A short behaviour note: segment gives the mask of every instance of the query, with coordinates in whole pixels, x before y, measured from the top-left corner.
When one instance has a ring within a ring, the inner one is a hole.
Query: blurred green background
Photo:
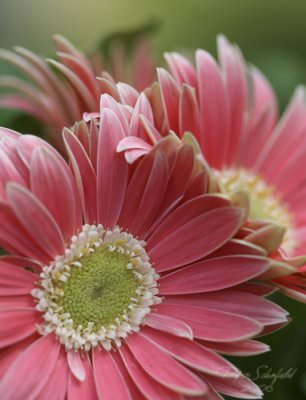
[[[270,80],[278,96],[281,111],[289,100],[296,85],[300,83],[306,83],[306,2],[302,0],[265,0],[128,0],[114,0],[110,1],[98,0],[77,1],[73,0],[0,0],[0,47],[10,48],[16,45],[24,46],[44,55],[53,55],[51,36],[56,32],[65,36],[84,51],[88,51],[104,37],[140,26],[152,19],[160,21],[160,28],[153,38],[157,57],[161,60],[163,51],[193,49],[202,47],[216,55],[215,41],[217,33],[222,33],[240,46],[246,59],[260,68]],[[304,306],[276,295],[277,300],[291,312],[293,321],[289,326],[264,340],[273,347],[273,351],[264,355],[245,359],[234,360],[244,372],[248,374],[261,386],[267,400],[306,400],[306,326],[305,319],[306,311]],[[12,113],[5,113],[0,112],[0,125],[12,124]],[[287,378],[273,380],[268,374],[287,373]],[[0,72],[9,72],[9,67],[0,61]],[[37,127],[29,126],[33,132]]]

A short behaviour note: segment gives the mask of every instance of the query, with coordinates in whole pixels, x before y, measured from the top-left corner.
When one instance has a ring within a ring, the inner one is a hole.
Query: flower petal
[[[242,222],[243,211],[237,208],[223,207],[203,214],[186,223],[163,240],[155,247],[150,249],[148,253],[151,259],[155,263],[157,272],[167,271],[195,261],[207,255],[221,246],[230,238],[234,235]]]
[[[120,140],[124,138],[124,134],[121,123],[114,112],[109,109],[104,109],[101,115],[101,119],[99,135],[97,166],[97,206],[98,222],[107,228],[111,228],[117,223],[121,210],[126,190],[128,166],[122,154],[117,153],[117,146]]]
[[[36,324],[40,322],[39,313],[33,308],[13,308],[9,309],[0,309],[0,326],[2,327],[0,333],[0,348],[6,347],[24,339],[32,334],[36,331]]]
[[[14,400],[18,398],[26,400],[34,399],[41,391],[52,375],[58,359],[61,346],[54,338],[53,335],[46,335],[37,340],[20,355],[10,367],[0,383],[0,398],[4,398],[7,400]]]
[[[126,342],[134,356],[145,371],[155,380],[170,389],[174,391],[188,395],[204,395],[207,391],[207,387],[203,381],[202,381],[161,349],[145,336],[140,333],[136,335],[132,335],[127,338]]]
[[[94,378],[97,390],[98,395],[101,399],[132,400],[129,390],[118,367],[113,358],[110,352],[104,350],[100,351],[95,348],[93,351],[93,364]]]

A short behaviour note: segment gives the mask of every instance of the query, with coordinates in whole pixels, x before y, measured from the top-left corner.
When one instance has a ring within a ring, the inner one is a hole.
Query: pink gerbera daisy
[[[221,67],[210,54],[203,50],[196,51],[196,68],[192,65],[188,59],[176,53],[165,55],[172,74],[163,69],[159,69],[158,76],[164,113],[164,123],[166,131],[172,130],[180,136],[186,131],[191,131],[195,136],[209,165],[214,168],[226,192],[245,191],[249,195],[250,205],[250,216],[254,219],[268,219],[287,228],[282,247],[287,253],[297,255],[305,252],[306,239],[306,216],[304,204],[306,196],[306,176],[304,167],[306,152],[306,112],[304,87],[297,89],[289,106],[281,120],[277,123],[277,107],[274,93],[264,76],[254,67],[247,67],[238,48],[232,45],[223,37],[218,38],[218,50]]]
[[[103,109],[99,130],[92,125],[89,132],[84,124],[82,142],[67,129],[63,135],[73,173],[59,154],[41,139],[4,129],[0,133],[0,219],[0,243],[10,254],[0,258],[0,394],[1,399],[176,399],[185,398],[220,399],[222,393],[241,398],[260,398],[261,391],[220,354],[251,355],[267,351],[267,346],[253,339],[256,335],[267,333],[286,323],[286,312],[263,297],[273,291],[269,285],[246,282],[267,273],[273,261],[266,257],[268,250],[255,244],[257,227],[250,223],[244,228],[245,217],[243,212],[222,195],[209,193],[211,183],[208,174],[199,166],[189,145],[179,143],[172,137],[164,138],[146,155],[130,166],[115,149],[125,133],[120,120],[111,109]]]
[[[77,49],[68,41],[59,35],[55,35],[54,40],[58,59],[45,59],[24,48],[16,47],[14,52],[2,49],[0,53],[0,58],[14,65],[27,77],[28,81],[12,76],[0,76],[0,87],[11,90],[11,93],[5,93],[0,96],[0,107],[20,110],[31,115],[42,122],[46,134],[57,148],[62,149],[61,131],[64,126],[70,126],[82,118],[83,112],[95,112],[99,110],[100,93],[109,93],[119,101],[125,97],[127,90],[137,96],[137,92],[151,85],[155,76],[155,65],[152,54],[150,42],[144,37],[140,36],[135,44],[131,65],[127,62],[126,49],[117,41],[116,45],[109,48],[109,60],[103,60],[97,51],[91,59]],[[131,89],[126,83],[132,84],[135,89]]]

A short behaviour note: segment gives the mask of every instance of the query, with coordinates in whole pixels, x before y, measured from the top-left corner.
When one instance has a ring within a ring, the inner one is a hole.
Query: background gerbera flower
[[[250,281],[267,272],[274,261],[266,257],[264,248],[254,244],[248,234],[253,229],[244,227],[245,217],[243,212],[222,195],[209,193],[209,178],[203,169],[199,169],[190,146],[178,143],[173,137],[164,138],[145,156],[130,167],[116,149],[126,132],[113,110],[103,109],[99,129],[85,132],[97,145],[97,152],[88,153],[88,148],[69,130],[65,131],[64,138],[73,174],[59,154],[40,138],[1,129],[0,243],[10,254],[0,258],[0,397],[5,399],[34,398],[173,399],[199,397],[204,399],[221,398],[218,392],[242,398],[257,398],[261,396],[260,389],[239,372],[222,354],[241,355],[257,354],[268,350],[267,346],[255,340],[255,336],[269,332],[286,323],[286,312],[265,298],[274,290],[271,286]]]
[[[58,35],[53,36],[58,59],[50,58],[46,60],[27,49],[20,47],[16,47],[14,52],[2,49],[0,53],[0,58],[8,62],[18,69],[28,79],[26,80],[13,76],[1,75],[0,80],[0,87],[10,91],[0,95],[0,107],[20,110],[32,116],[43,124],[44,132],[58,148],[62,150],[61,131],[64,126],[70,126],[82,118],[83,112],[94,112],[99,110],[100,93],[110,93],[119,101],[125,93],[125,83],[131,84],[135,89],[140,91],[152,84],[155,74],[155,67],[151,43],[140,31],[128,48],[119,37],[111,46],[111,41],[105,44],[107,52],[104,58],[100,51],[96,50],[92,56],[87,56],[75,47],[66,39]],[[127,55],[128,51],[131,61]]]
[[[305,91],[300,86],[296,91],[290,104],[280,121],[277,120],[277,107],[274,94],[267,80],[256,68],[247,66],[238,48],[230,44],[224,37],[220,36],[218,40],[220,67],[210,54],[203,50],[198,50],[196,54],[196,68],[188,59],[177,53],[172,53],[165,55],[172,74],[163,69],[159,69],[158,74],[159,84],[162,100],[166,130],[172,130],[180,136],[187,130],[192,132],[199,142],[203,153],[209,165],[215,169],[226,191],[245,190],[250,196],[250,216],[255,219],[269,219],[286,227],[286,234],[282,246],[288,253],[297,255],[305,252],[305,218],[304,201],[306,193],[306,177],[304,170],[306,130],[305,107]]]

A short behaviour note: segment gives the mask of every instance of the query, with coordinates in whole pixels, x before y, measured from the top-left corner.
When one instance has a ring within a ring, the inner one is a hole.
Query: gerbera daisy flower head
[[[208,163],[216,172],[225,192],[244,191],[249,195],[250,205],[250,216],[254,219],[267,219],[285,227],[286,232],[282,246],[289,255],[298,255],[303,253],[305,246],[305,218],[304,205],[306,177],[303,166],[305,155],[306,122],[305,115],[305,90],[301,86],[297,89],[289,106],[279,122],[275,96],[269,83],[260,71],[254,67],[247,66],[239,49],[228,42],[226,38],[219,36],[218,43],[219,65],[210,54],[203,50],[197,50],[195,58],[195,66],[185,57],[177,53],[167,53],[166,57],[170,70],[158,69],[159,86],[148,94],[154,104],[160,103],[159,112],[159,124],[165,126],[166,131],[171,129],[180,137],[187,130],[194,134]]]
[[[251,355],[267,351],[267,346],[255,340],[255,336],[269,332],[286,323],[286,312],[265,298],[273,289],[268,285],[248,282],[268,272],[272,261],[265,256],[266,250],[252,241],[248,233],[256,234],[256,227],[244,228],[245,212],[234,206],[224,195],[209,193],[209,177],[203,168],[199,169],[192,148],[170,136],[161,140],[150,152],[130,165],[116,149],[125,132],[123,126],[113,110],[103,109],[99,129],[93,123],[80,139],[69,130],[65,131],[64,138],[72,170],[55,150],[41,139],[4,129],[0,131],[1,165],[0,242],[9,254],[0,258],[0,397],[6,399],[55,398],[152,399],[178,399],[184,397],[221,398],[218,392],[242,398],[257,398],[262,395],[259,389],[220,354]],[[92,143],[96,143],[97,151],[93,151]]]
[[[124,95],[126,82],[132,84],[135,90],[142,90],[152,84],[155,75],[155,65],[150,41],[139,32],[134,39],[134,50],[130,50],[132,60],[128,64],[126,54],[127,50],[119,39],[112,46],[108,45],[107,58],[103,56],[96,50],[91,57],[86,55],[76,48],[66,39],[59,35],[54,35],[57,59],[50,58],[46,60],[27,49],[17,46],[14,51],[0,50],[0,58],[16,67],[28,79],[26,80],[13,76],[0,76],[0,87],[11,91],[0,95],[0,107],[20,110],[32,116],[42,122],[45,133],[52,143],[62,150],[61,132],[63,127],[73,125],[75,121],[81,120],[83,112],[94,112],[99,110],[100,93],[109,93],[119,101]]]

